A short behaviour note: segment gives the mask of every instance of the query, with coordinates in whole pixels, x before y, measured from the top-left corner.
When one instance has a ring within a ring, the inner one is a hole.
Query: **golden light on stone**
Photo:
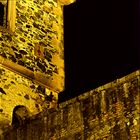
[[[8,23],[8,27],[0,27],[0,140],[15,140],[17,139],[36,140],[36,137],[46,140],[69,139],[77,140],[82,139],[88,140],[107,139],[126,140],[131,139],[133,140],[140,139],[139,132],[140,124],[139,122],[140,118],[139,113],[140,105],[139,107],[140,79],[140,70],[102,86],[82,94],[77,97],[62,103],[58,105],[58,94],[65,89],[64,53],[63,10],[63,6],[75,2],[75,0],[8,0],[9,6],[7,10],[8,14],[7,19]],[[5,5],[6,0],[0,0]],[[23,126],[28,129],[22,129]],[[9,134],[6,132],[9,128]]]
[[[41,1],[35,0],[9,0],[8,3],[8,8],[6,9],[8,14],[5,18],[7,18],[7,28],[3,27],[0,33],[0,92],[0,122],[5,121],[8,125],[12,124],[12,118],[14,108],[18,106],[22,106],[27,107],[29,111],[31,116],[35,115],[46,109],[51,108],[57,108],[58,93],[64,90],[64,59],[62,56],[64,52],[63,35],[63,8],[64,4],[69,4],[73,1],[61,1],[63,0],[57,2],[52,0]],[[17,116],[22,117],[22,107],[18,111]],[[6,0],[1,2],[3,3],[7,1]],[[1,132],[1,125],[0,130]]]
[[[66,5],[68,5],[72,3],[76,2],[76,0],[59,0],[61,4]]]

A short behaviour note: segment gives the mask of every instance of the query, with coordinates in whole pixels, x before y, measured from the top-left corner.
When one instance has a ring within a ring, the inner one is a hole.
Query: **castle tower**
[[[30,117],[46,109],[51,108],[56,108],[57,106],[58,93],[64,90],[64,66],[63,25],[63,6],[74,2],[74,0],[0,0],[0,126],[0,134],[4,126],[11,125],[12,121],[13,111],[16,110],[19,118],[25,117],[29,116]]]

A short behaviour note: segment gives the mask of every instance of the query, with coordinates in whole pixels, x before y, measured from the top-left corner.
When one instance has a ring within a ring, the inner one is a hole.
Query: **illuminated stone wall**
[[[16,15],[15,32],[13,33],[7,30],[5,30],[1,28],[0,37],[0,55],[3,57],[12,61],[29,69],[34,72],[38,72],[44,74],[48,80],[56,79],[59,81],[58,85],[60,90],[63,90],[64,86],[64,58],[63,35],[63,7],[59,1],[51,0],[16,0]]]
[[[4,26],[0,26],[0,136],[4,129],[2,128],[8,127],[12,122],[13,110],[18,106],[22,106],[26,107],[29,112],[30,117],[46,109],[51,108],[57,108],[58,93],[64,90],[64,60],[63,21],[63,7],[65,4],[69,4],[73,2],[73,0],[16,0],[12,0],[16,2],[16,14],[15,29],[11,30]],[[6,4],[6,0],[4,1]]]
[[[4,134],[3,139],[5,140],[11,138],[11,140],[33,140],[31,139],[38,140],[139,140],[140,138],[140,106],[140,70],[132,73],[124,77],[90,91],[70,100],[60,104],[57,109],[51,109],[41,113],[34,118],[36,119],[28,120],[26,124],[17,128],[15,128],[8,132]]]
[[[34,115],[40,112],[44,109],[48,108],[52,108],[52,102],[58,103],[57,102],[57,93],[54,92],[50,90],[46,90],[45,87],[41,86],[42,85],[37,84],[32,81],[11,71],[1,67],[0,70],[0,80],[1,78],[0,85],[0,99],[1,97],[0,104],[0,125],[2,125],[4,121],[4,123],[11,124],[12,120],[13,110],[16,106],[21,105],[26,106],[30,113],[30,115]],[[53,96],[51,100],[46,100],[47,98],[47,94],[48,96],[52,93]]]

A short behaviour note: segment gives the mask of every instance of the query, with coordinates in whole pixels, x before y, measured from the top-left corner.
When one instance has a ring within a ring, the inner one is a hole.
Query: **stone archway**
[[[28,110],[25,106],[21,105],[19,105],[15,107],[13,111],[12,122],[12,126],[14,127],[18,127],[24,125],[29,119],[30,114]]]

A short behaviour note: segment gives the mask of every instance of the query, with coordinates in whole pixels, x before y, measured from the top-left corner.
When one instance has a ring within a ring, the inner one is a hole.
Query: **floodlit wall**
[[[12,0],[16,2],[16,7],[15,30],[13,31],[5,27],[1,26],[0,39],[0,55],[6,59],[10,60],[15,63],[25,67],[35,73],[38,73],[43,76],[51,82],[50,88],[54,88],[56,90],[63,90],[64,86],[64,61],[63,32],[63,7],[59,1],[49,0]],[[57,84],[57,87],[53,87]],[[13,20],[15,19],[10,19]]]
[[[18,128],[15,128],[8,132],[4,134],[3,139],[5,140],[11,138],[11,140],[33,140],[31,139],[38,140],[139,140],[140,138],[140,106],[140,70],[132,73],[124,77],[102,86],[92,90],[77,97],[60,104],[57,109],[51,109],[41,113],[36,116],[35,119],[27,120],[28,123]]]
[[[13,114],[14,109],[18,107],[24,106],[28,112],[28,118],[46,109],[51,108],[57,108],[58,93],[64,90],[64,58],[63,19],[63,6],[75,2],[72,0],[11,0],[0,0],[0,4],[2,8],[0,12],[0,20],[3,20],[0,25],[0,135],[12,124]],[[22,115],[25,110],[21,114],[20,118],[24,117]],[[17,116],[22,109],[19,109]]]

